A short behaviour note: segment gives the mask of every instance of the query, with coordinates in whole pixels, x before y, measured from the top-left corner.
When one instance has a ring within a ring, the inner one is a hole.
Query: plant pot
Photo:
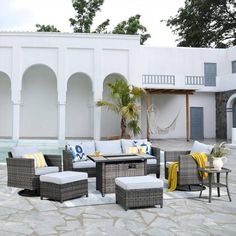
[[[218,157],[220,158],[213,158],[213,167],[218,170],[222,170],[221,169],[223,166],[223,162],[222,158]]]

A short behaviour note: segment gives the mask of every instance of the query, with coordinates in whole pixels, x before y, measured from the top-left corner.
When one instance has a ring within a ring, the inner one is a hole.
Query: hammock
[[[157,125],[157,121],[156,117],[157,112],[157,108],[154,107],[154,105],[152,105],[148,108],[147,112],[148,118],[149,130],[150,134],[155,134],[156,132],[154,131],[157,131],[158,134],[167,134],[171,131],[175,130],[176,124],[176,122],[180,113],[180,109],[178,112],[175,118],[174,119],[167,127],[163,128]],[[156,127],[154,127],[154,124],[156,124]]]

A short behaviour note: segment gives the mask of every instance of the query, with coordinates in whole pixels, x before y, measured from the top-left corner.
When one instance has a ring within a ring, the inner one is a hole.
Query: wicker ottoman
[[[66,200],[67,200],[80,197],[84,195],[88,196],[88,174],[83,172],[64,171],[64,172],[53,173],[49,174],[41,175],[40,178],[40,191],[41,199],[42,201],[43,197],[62,202]]]
[[[143,207],[147,207],[156,205],[160,205],[161,209],[163,206],[163,181],[159,179],[157,179],[151,176],[136,176],[132,177],[119,177],[115,179],[116,197],[116,203],[117,203],[121,204],[124,208],[126,211],[128,208]]]

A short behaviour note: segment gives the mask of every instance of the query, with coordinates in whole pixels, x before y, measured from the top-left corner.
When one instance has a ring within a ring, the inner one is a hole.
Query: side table
[[[228,182],[228,173],[232,172],[230,171],[232,170],[225,168],[221,168],[223,169],[219,170],[212,168],[199,168],[199,171],[203,172],[208,173],[208,184],[204,184],[207,185],[209,188],[209,203],[211,203],[212,193],[212,188],[215,187],[217,188],[218,197],[220,197],[220,187],[226,187],[229,200],[231,203],[231,199],[229,191]],[[226,175],[226,184],[220,183],[220,175],[221,173],[225,173]],[[214,176],[215,173],[218,181],[215,183],[212,182],[212,180]],[[199,196],[199,198],[200,198],[202,194],[202,189]],[[203,177],[202,180],[202,186],[204,185],[203,181]]]

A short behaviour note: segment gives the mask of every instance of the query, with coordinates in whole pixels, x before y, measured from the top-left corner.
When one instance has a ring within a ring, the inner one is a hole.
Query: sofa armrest
[[[51,154],[44,154],[45,159],[48,166],[57,166],[59,169],[59,171],[62,171],[62,162],[61,155]]]
[[[152,155],[156,157],[157,163],[158,164],[160,164],[160,153],[161,149],[157,147],[152,146],[151,149],[151,151]]]
[[[72,171],[73,169],[72,157],[72,153],[71,152],[67,150],[63,150],[63,170],[66,171]]]

